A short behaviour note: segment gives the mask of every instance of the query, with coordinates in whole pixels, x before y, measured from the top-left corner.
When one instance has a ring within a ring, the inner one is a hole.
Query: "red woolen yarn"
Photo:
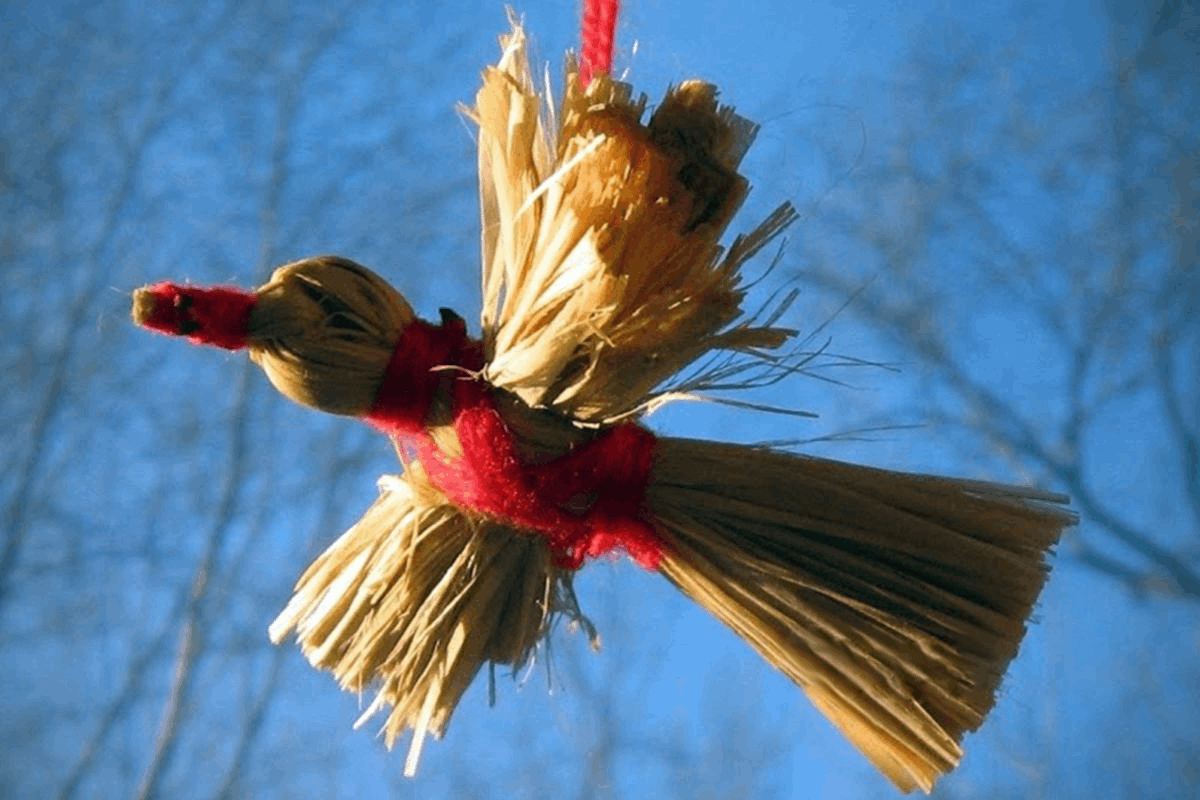
[[[467,336],[464,321],[443,310],[443,324],[439,327],[419,320],[408,326],[399,338],[376,403],[366,420],[374,427],[401,440],[421,462],[432,483],[456,505],[541,535],[557,556],[558,565],[577,570],[586,559],[621,548],[645,569],[656,569],[662,557],[662,544],[644,510],[645,494],[653,464],[656,440],[653,434],[632,422],[617,426],[547,464],[527,465],[520,459],[511,432],[494,405],[489,385],[472,374],[484,366],[481,345]],[[423,425],[429,406],[448,368],[459,374],[452,375],[453,424],[463,452],[459,459],[446,458]],[[587,509],[576,513],[566,507],[581,502]]]
[[[163,282],[138,290],[139,324],[170,335],[185,336],[194,343],[214,346],[237,351],[247,345],[250,314],[258,299],[253,293],[230,287],[201,288],[194,286]]]
[[[595,73],[611,73],[615,26],[619,5],[618,0],[584,0],[581,26],[581,49],[580,80],[585,87]]]

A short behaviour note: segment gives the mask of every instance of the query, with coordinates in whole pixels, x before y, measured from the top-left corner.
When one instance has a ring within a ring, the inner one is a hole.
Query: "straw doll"
[[[714,86],[693,80],[673,88],[651,114],[624,83],[569,58],[558,107],[535,88],[521,28],[515,24],[468,113],[478,126],[483,282],[482,337],[473,340],[464,321],[446,309],[437,324],[422,320],[384,279],[348,259],[328,255],[283,266],[256,292],[159,284],[134,293],[134,318],[147,327],[229,349],[245,348],[281,393],[311,408],[364,419],[393,440],[404,472],[382,478],[377,502],[304,573],[269,634],[276,643],[294,633],[307,659],[354,692],[377,691],[363,718],[384,712],[387,745],[411,731],[406,773],[414,774],[427,734],[442,735],[463,692],[484,665],[525,665],[560,616],[590,627],[575,601],[571,577],[586,560],[616,550],[660,574],[731,628],[794,682],[878,768],[902,790],[929,788],[961,758],[960,740],[984,720],[1048,571],[1043,556],[1073,517],[1057,506],[1066,498],[1037,490],[881,470],[750,446],[656,437],[641,423],[648,412],[671,399],[787,373],[797,365],[784,346],[794,332],[743,316],[739,268],[796,218],[787,203],[725,249],[718,242],[750,187],[737,170],[757,128],[717,102]]]

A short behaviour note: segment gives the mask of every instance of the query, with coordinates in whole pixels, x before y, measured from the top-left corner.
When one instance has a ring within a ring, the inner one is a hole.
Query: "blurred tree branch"
[[[189,70],[194,69],[201,57],[224,34],[236,4],[230,3],[222,14],[192,39],[177,64],[178,73],[161,77],[149,103],[153,112],[136,133],[128,139],[115,130],[122,160],[120,178],[106,198],[97,236],[82,260],[87,265],[86,280],[76,293],[65,316],[66,324],[54,352],[42,360],[49,368],[43,383],[42,397],[31,425],[25,457],[17,470],[19,476],[17,488],[5,511],[5,540],[0,555],[0,610],[6,601],[17,560],[31,524],[29,506],[41,481],[41,471],[53,426],[63,413],[68,382],[78,364],[78,351],[87,342],[82,332],[94,317],[102,288],[111,283],[117,262],[113,252],[114,242],[123,232],[123,219],[141,179],[148,145],[181,109],[172,103],[172,96]],[[63,215],[65,198],[61,192],[54,192],[58,202],[56,216]],[[65,75],[55,81],[60,85],[70,85],[70,78]],[[49,152],[62,154],[59,147],[52,147]]]
[[[172,686],[163,711],[163,718],[148,767],[143,775],[136,796],[141,800],[158,797],[163,775],[179,747],[181,727],[195,702],[193,695],[196,662],[209,644],[211,620],[206,612],[210,583],[220,555],[237,517],[248,466],[247,452],[249,433],[252,365],[247,360],[239,368],[229,456],[224,472],[220,498],[206,542],[204,553],[195,571],[185,604]]]
[[[160,9],[156,14],[113,0],[86,9],[36,8],[2,34],[15,102],[1,122],[0,238],[9,290],[0,295],[0,364],[8,381],[0,407],[18,435],[0,444],[9,468],[0,482],[0,653],[13,678],[0,728],[9,753],[0,780],[14,795],[73,797],[132,792],[145,796],[239,796],[264,779],[250,755],[262,739],[282,748],[269,711],[278,697],[296,697],[280,679],[285,659],[299,659],[293,648],[271,649],[264,628],[314,547],[288,535],[298,524],[324,542],[359,509],[390,450],[379,437],[263,399],[259,373],[229,374],[235,361],[130,331],[124,287],[172,275],[201,282],[260,283],[280,261],[336,247],[384,271],[407,268],[398,251],[420,263],[420,241],[439,231],[421,219],[464,193],[465,181],[439,181],[436,169],[410,175],[405,160],[434,164],[457,145],[410,134],[430,114],[454,123],[453,96],[433,91],[415,116],[412,86],[433,90],[466,40],[448,35],[426,54],[409,51],[427,37],[436,8],[376,6],[361,1],[287,8],[260,2]],[[308,758],[331,758],[337,745],[323,735]],[[46,702],[53,701],[57,722],[32,728],[23,720],[46,718]],[[461,240],[439,241],[442,250],[473,248],[465,228]],[[468,28],[453,10],[434,29]],[[397,198],[423,204],[415,223]],[[21,763],[58,764],[45,772],[19,768]],[[418,290],[425,276],[413,269],[405,278]],[[237,675],[249,689],[238,698]]]
[[[1072,559],[1134,590],[1200,600],[1200,471],[1195,360],[1200,329],[1194,313],[1200,294],[1200,272],[1197,268],[1197,132],[1168,100],[1195,91],[1200,62],[1193,51],[1190,74],[1161,26],[1146,34],[1129,55],[1113,57],[1108,82],[1069,102],[1055,102],[1038,75],[1021,73],[1020,57],[1009,51],[981,51],[966,43],[949,57],[919,59],[891,105],[907,112],[892,118],[896,128],[889,142],[872,144],[883,158],[859,166],[847,186],[816,212],[814,240],[801,279],[837,298],[859,289],[865,272],[846,267],[847,252],[881,275],[850,309],[929,371],[932,381],[915,405],[918,418],[962,430],[986,448],[1068,491],[1083,515],[1085,525],[1066,544]],[[1144,464],[1158,445],[1174,450],[1172,478],[1152,487],[1128,486],[1128,493],[1145,497],[1139,508],[1158,507],[1142,490],[1176,491],[1188,509],[1177,508],[1172,531],[1122,512],[1120,499],[1098,481],[1094,451],[1104,426],[1111,426],[1115,399],[1150,415],[1122,427],[1132,435],[1119,452]],[[1036,340],[1025,366],[1015,351],[991,368],[978,354],[993,345],[971,317],[972,309],[1002,308],[1006,302],[1016,311],[1007,328]],[[1028,399],[1018,392],[1038,379],[1049,389]],[[1137,438],[1161,429],[1163,444]],[[932,34],[961,40],[961,31]],[[1111,190],[1096,192],[1098,180]]]

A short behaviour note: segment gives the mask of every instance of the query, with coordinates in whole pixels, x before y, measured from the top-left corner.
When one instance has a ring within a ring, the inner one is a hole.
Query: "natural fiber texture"
[[[1063,496],[992,484],[900,473],[752,448],[664,438],[648,501],[668,543],[661,573],[754,646],[766,659],[801,686],[816,705],[898,788],[930,790],[938,776],[958,764],[962,734],[977,728],[992,705],[1004,668],[1016,653],[1029,614],[1048,573],[1042,555],[1073,517],[1051,504],[1064,502]]]
[[[737,169],[756,128],[716,102],[714,87],[691,81],[672,90],[646,124],[628,86],[599,73],[584,90],[571,60],[558,113],[534,90],[521,29],[515,25],[499,65],[487,71],[472,114],[478,125],[483,234],[483,341],[470,340],[461,319],[444,310],[441,327],[417,320],[406,302],[378,276],[353,262],[329,256],[288,265],[255,293],[251,311],[213,311],[213,344],[243,334],[252,356],[285,395],[317,409],[363,417],[392,436],[406,469],[403,478],[385,478],[377,503],[301,577],[292,600],[270,629],[277,643],[294,630],[307,657],[353,691],[379,688],[363,719],[390,706],[384,730],[389,747],[406,729],[413,732],[405,772],[414,773],[427,733],[442,734],[467,686],[484,664],[518,667],[533,657],[559,614],[590,628],[576,605],[563,553],[577,562],[617,544],[660,572],[786,673],[899,789],[928,789],[961,759],[960,739],[986,716],[1047,573],[1044,555],[1072,519],[1059,495],[987,483],[890,472],[750,447],[655,438],[636,421],[659,401],[707,386],[735,387],[756,369],[773,380],[793,372],[794,360],[774,354],[791,332],[742,317],[739,267],[796,218],[787,204],[724,252],[717,242],[749,189]],[[192,320],[135,295],[135,316],[166,332],[192,336]],[[680,382],[678,373],[704,356],[723,349],[726,358]]]
[[[524,33],[518,28],[502,41],[505,51],[498,66],[487,71],[472,114],[478,123],[483,241],[483,319],[487,380],[535,406],[549,406],[580,421],[599,422],[627,415],[647,404],[664,381],[711,349],[775,348],[784,343],[789,331],[734,323],[740,315],[739,267],[795,218],[794,210],[786,204],[748,236],[738,238],[725,255],[717,243],[749,188],[736,169],[756,133],[756,126],[717,104],[715,87],[692,80],[670,90],[646,126],[640,123],[646,99],[632,100],[630,87],[600,73],[582,90],[574,62],[569,60],[561,109],[543,108],[526,61]]]
[[[257,291],[258,302],[251,316],[251,358],[257,362],[279,392],[301,404],[332,413],[359,416],[367,413],[374,403],[399,333],[416,318],[409,304],[381,277],[352,261],[335,256],[324,256],[283,266],[274,272],[270,281]]]
[[[270,628],[271,640],[279,644],[293,629],[305,655],[314,666],[332,671],[344,688],[359,693],[376,684],[378,693],[358,724],[388,705],[392,707],[383,731],[389,748],[406,729],[414,731],[405,774],[414,775],[426,732],[440,737],[461,697],[484,662],[519,667],[529,660],[537,643],[547,635],[556,616],[564,614],[590,628],[579,612],[571,586],[571,571],[554,568],[548,550],[536,539],[515,535],[507,527],[468,516],[425,483],[419,467],[411,464],[404,476],[381,479],[382,494],[365,516],[317,559],[301,577],[294,597]]]

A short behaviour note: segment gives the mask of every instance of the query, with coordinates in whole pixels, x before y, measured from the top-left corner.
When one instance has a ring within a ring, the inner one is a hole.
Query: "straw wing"
[[[694,80],[673,88],[646,123],[644,98],[632,99],[630,87],[601,74],[582,88],[574,62],[568,59],[562,103],[558,110],[535,88],[526,57],[524,35],[519,28],[503,39],[504,54],[497,66],[487,70],[471,114],[478,124],[483,266],[483,334],[488,361],[484,376],[494,385],[517,395],[532,407],[550,407],[584,423],[606,423],[643,410],[658,386],[708,351],[778,348],[790,332],[742,321],[738,268],[796,218],[786,203],[749,235],[737,239],[726,253],[718,242],[749,188],[736,169],[756,133],[756,126],[717,104],[715,87]]]

